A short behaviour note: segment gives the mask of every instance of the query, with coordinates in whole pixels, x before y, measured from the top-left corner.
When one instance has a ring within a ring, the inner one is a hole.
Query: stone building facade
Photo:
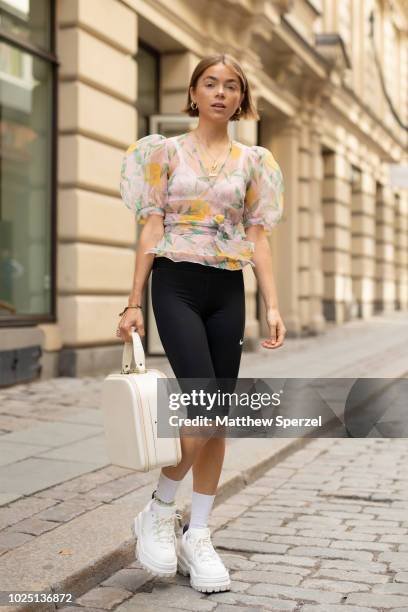
[[[127,302],[133,275],[137,229],[132,214],[121,204],[118,187],[121,159],[128,144],[151,131],[171,135],[191,129],[196,123],[181,113],[191,72],[204,54],[225,51],[237,56],[246,70],[261,117],[259,122],[241,121],[234,124],[234,137],[248,145],[259,144],[270,149],[279,163],[285,179],[285,215],[270,237],[279,304],[289,335],[322,334],[327,326],[392,310],[408,309],[408,191],[391,185],[388,165],[407,163],[408,121],[408,5],[402,0],[188,0],[56,0],[47,14],[54,32],[55,140],[55,225],[49,254],[54,257],[50,306],[33,321],[22,312],[0,309],[0,353],[30,346],[40,346],[41,376],[105,373],[118,366],[122,346],[114,336],[119,313]],[[247,317],[245,350],[252,350],[267,332],[262,304],[251,267],[244,267]],[[152,312],[148,285],[145,308],[147,327],[146,348],[148,355],[163,355]]]

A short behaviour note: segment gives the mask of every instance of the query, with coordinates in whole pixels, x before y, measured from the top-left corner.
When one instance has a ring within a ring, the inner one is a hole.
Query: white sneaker
[[[190,583],[193,588],[202,592],[214,592],[230,590],[230,580],[229,573],[213,546],[211,540],[209,528],[190,528],[180,538],[178,554],[178,570],[184,575],[190,575]]]
[[[149,571],[157,576],[164,577],[175,576],[177,569],[176,538],[174,521],[176,517],[176,505],[174,504],[167,506],[159,507],[152,498],[134,520],[133,527],[133,532],[137,538],[136,549],[136,557],[142,566]]]

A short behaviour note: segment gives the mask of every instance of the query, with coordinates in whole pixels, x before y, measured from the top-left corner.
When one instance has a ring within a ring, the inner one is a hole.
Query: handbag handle
[[[132,327],[131,330],[132,341],[124,343],[122,359],[122,374],[137,373],[146,373],[145,360],[145,355],[140,336],[136,331],[136,328]],[[132,356],[134,360],[135,368],[131,369],[132,360]]]

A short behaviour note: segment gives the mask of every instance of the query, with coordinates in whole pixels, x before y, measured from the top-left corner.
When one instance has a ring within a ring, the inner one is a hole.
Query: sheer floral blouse
[[[239,270],[249,263],[253,266],[254,243],[246,239],[245,228],[254,225],[262,225],[268,235],[281,218],[283,207],[283,178],[280,168],[270,151],[260,146],[249,146],[233,141],[230,153],[221,163],[220,173],[214,178],[210,178],[196,147],[194,136],[188,132],[178,136],[167,138],[159,134],[147,135],[130,146],[124,157],[121,169],[120,192],[125,205],[134,212],[139,223],[144,224],[150,214],[163,216],[164,235],[157,245],[146,252],[169,258],[175,261],[188,261],[230,270]]]

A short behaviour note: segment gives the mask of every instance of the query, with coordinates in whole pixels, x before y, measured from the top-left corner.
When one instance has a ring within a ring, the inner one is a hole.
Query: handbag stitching
[[[145,459],[147,467],[147,468],[148,469],[144,471],[150,471],[150,463],[148,454],[148,450],[146,432],[145,422],[144,417],[144,413],[142,399],[138,386],[136,385],[136,389],[139,396],[140,404],[141,408],[141,413],[142,427],[145,444],[144,445],[145,455]]]
[[[178,436],[173,438],[174,440],[175,447],[176,451],[176,458],[178,464],[181,460],[181,455],[182,457],[181,449],[180,436],[178,433]],[[160,371],[155,369],[153,369],[149,371],[154,371],[158,373],[161,379],[162,378],[168,378],[167,376]]]

